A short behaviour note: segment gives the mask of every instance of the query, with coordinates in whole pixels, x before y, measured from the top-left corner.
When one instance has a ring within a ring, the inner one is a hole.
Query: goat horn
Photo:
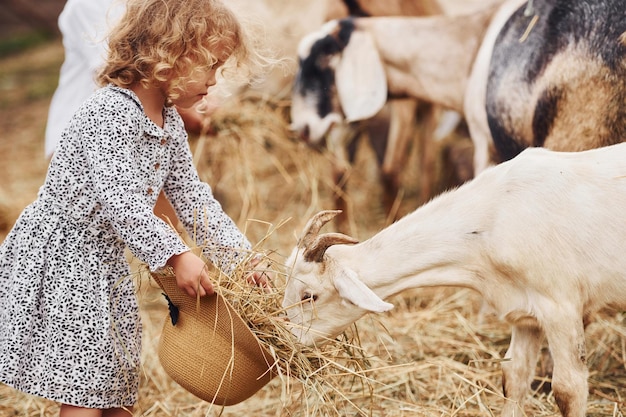
[[[336,216],[342,212],[341,210],[326,210],[324,211],[320,211],[309,220],[305,227],[301,238],[298,243],[298,248],[305,248],[311,245],[317,237],[322,226],[326,224]]]
[[[319,236],[310,244],[306,246],[303,252],[303,257],[306,262],[321,262],[324,254],[327,248],[334,244],[353,244],[358,243],[358,240],[352,237],[339,233],[327,233]]]

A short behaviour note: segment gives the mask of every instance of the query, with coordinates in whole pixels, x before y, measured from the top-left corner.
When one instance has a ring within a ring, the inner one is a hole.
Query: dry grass
[[[503,403],[500,386],[500,363],[508,345],[509,331],[507,326],[490,317],[480,320],[480,300],[468,290],[436,289],[409,291],[391,300],[396,307],[388,313],[367,316],[358,322],[357,330],[352,329],[346,340],[355,341],[353,350],[336,356],[340,366],[353,355],[352,370],[344,372],[337,366],[313,388],[303,375],[316,372],[314,366],[289,379],[276,378],[251,398],[235,406],[220,408],[202,401],[182,389],[165,374],[157,358],[156,348],[167,307],[159,289],[145,278],[139,278],[138,293],[144,327],[144,344],[140,399],[135,411],[135,416],[316,416],[320,415],[379,416],[497,416]],[[301,228],[311,215],[319,210],[332,208],[329,156],[310,151],[291,138],[286,127],[287,102],[267,102],[256,96],[230,102],[214,117],[215,135],[205,138],[193,138],[192,145],[201,175],[211,184],[226,210],[271,259],[277,270],[281,270]],[[621,416],[626,405],[626,314],[619,312],[601,312],[587,330],[590,383],[589,416]],[[357,234],[362,240],[383,226],[384,216],[379,205],[376,172],[369,149],[363,147],[358,156],[358,163],[350,180],[350,194],[357,213]],[[2,184],[7,212],[12,213],[35,195],[37,185],[43,181],[44,168],[26,157],[20,160],[24,170],[18,171],[20,159],[4,160],[15,172],[23,172],[20,184],[34,184],[22,188],[23,194],[17,195],[14,183]],[[0,386],[0,416],[55,416],[59,409],[54,403],[20,393],[5,386]],[[525,411],[531,416],[552,416],[559,413],[551,393],[538,390],[528,400]],[[15,132],[15,137],[3,137],[5,147],[39,148],[44,142],[20,141],[25,132]],[[41,133],[47,107],[38,101],[33,110],[23,107],[21,111],[36,111],[40,122],[34,126]],[[265,316],[277,308],[275,297],[254,314]],[[415,190],[416,172],[409,172],[406,177],[407,189]],[[414,206],[416,193],[407,191],[405,204]],[[38,137],[30,132],[25,137]],[[281,286],[276,285],[276,298]]]

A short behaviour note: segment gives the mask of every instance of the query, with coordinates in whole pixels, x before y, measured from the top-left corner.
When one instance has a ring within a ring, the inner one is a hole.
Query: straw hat
[[[170,304],[170,315],[166,317],[158,349],[158,354],[161,364],[170,377],[189,392],[206,401],[225,406],[236,404],[250,397],[269,382],[275,375],[269,370],[273,362],[272,357],[229,303],[221,295],[202,297],[198,302],[178,288],[174,275],[156,274],[151,275],[166,294]]]

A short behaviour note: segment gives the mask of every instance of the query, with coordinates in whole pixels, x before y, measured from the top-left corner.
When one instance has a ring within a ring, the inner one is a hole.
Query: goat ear
[[[342,53],[342,57],[337,66],[335,71],[337,91],[342,108],[348,122],[358,121],[372,117],[382,109],[387,99],[387,82],[384,68],[372,36],[368,33],[356,30],[352,33],[349,41]]]
[[[334,279],[334,284],[340,296],[361,308],[369,311],[378,313],[387,311],[393,309],[393,304],[387,303],[375,294],[372,290],[359,280],[355,272],[344,268]]]

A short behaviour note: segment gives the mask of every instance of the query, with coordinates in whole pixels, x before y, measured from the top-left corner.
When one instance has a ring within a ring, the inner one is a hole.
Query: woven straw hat
[[[250,397],[268,383],[275,376],[270,370],[272,357],[228,302],[219,295],[203,297],[198,302],[178,288],[174,275],[151,274],[168,297],[170,305],[170,316],[166,317],[158,349],[158,356],[163,367],[170,377],[189,392],[206,401],[225,406],[236,404]]]

